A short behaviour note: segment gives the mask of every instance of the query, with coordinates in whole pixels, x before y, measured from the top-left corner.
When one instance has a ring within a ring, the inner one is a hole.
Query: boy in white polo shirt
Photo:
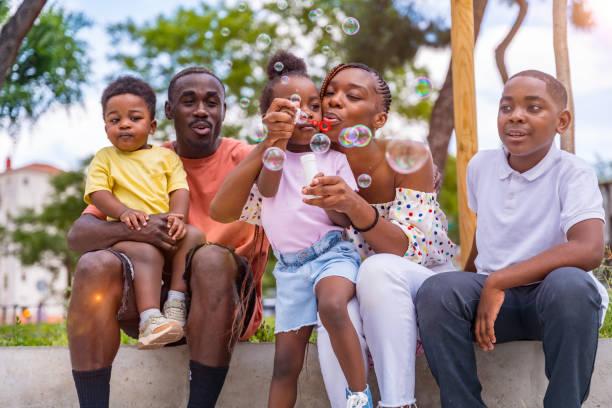
[[[590,166],[573,155],[558,149],[554,143],[555,135],[567,130],[572,118],[566,107],[567,94],[562,84],[553,77],[540,71],[528,70],[514,75],[505,85],[498,113],[498,132],[504,147],[500,149],[479,152],[470,162],[467,175],[469,207],[477,214],[478,221],[475,240],[466,268],[479,273],[452,272],[434,275],[425,282],[418,293],[416,305],[421,337],[430,367],[439,385],[443,407],[484,407],[476,368],[473,341],[485,351],[493,350],[495,344],[518,340],[542,340],[545,356],[545,371],[550,382],[544,398],[544,407],[579,407],[587,397],[596,353],[598,334],[608,303],[607,292],[589,271],[600,264],[604,246],[604,211],[595,173]]]

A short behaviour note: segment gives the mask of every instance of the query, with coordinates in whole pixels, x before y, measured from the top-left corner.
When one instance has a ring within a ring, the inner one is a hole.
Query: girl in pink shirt
[[[366,380],[366,370],[359,339],[347,313],[347,304],[355,295],[355,283],[360,262],[360,257],[354,245],[345,238],[344,228],[351,224],[345,214],[305,204],[302,189],[307,183],[301,161],[304,155],[311,154],[310,142],[322,118],[320,98],[316,87],[307,74],[305,64],[302,60],[287,52],[279,52],[272,57],[268,65],[269,81],[262,94],[260,104],[261,112],[266,113],[273,103],[280,108],[269,115],[301,115],[301,120],[291,130],[291,137],[275,144],[286,153],[282,169],[274,171],[264,166],[259,173],[256,184],[262,197],[260,221],[265,230],[278,261],[274,270],[277,286],[276,309],[276,348],[273,377],[270,389],[269,407],[294,406],[297,394],[297,382],[304,358],[305,350],[313,328],[317,323],[317,313],[330,335],[334,351],[348,383],[346,393],[349,407],[372,407],[372,400]],[[357,186],[345,155],[337,151],[329,150],[315,155],[318,174],[340,176],[356,191]]]

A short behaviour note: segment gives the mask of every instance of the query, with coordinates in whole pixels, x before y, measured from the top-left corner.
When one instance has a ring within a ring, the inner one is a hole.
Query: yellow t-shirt
[[[180,159],[177,154],[169,149],[154,146],[149,149],[143,149],[131,152],[124,152],[113,146],[109,146],[98,151],[89,165],[84,196],[85,203],[91,204],[91,193],[102,190],[110,191],[121,203],[130,208],[150,214],[164,213],[169,211],[169,194],[178,189],[188,189],[185,172]]]

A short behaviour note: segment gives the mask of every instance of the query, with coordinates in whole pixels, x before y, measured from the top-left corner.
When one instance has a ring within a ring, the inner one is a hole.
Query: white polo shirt
[[[475,262],[478,273],[487,274],[535,256],[554,246],[567,242],[566,232],[578,222],[593,218],[605,220],[602,197],[595,172],[591,166],[574,155],[561,150],[553,144],[547,154],[534,168],[522,173],[513,170],[507,160],[507,154],[504,148],[480,151],[469,162],[467,175],[468,205],[477,215],[476,243],[478,252]],[[596,282],[606,306],[608,298],[607,290],[591,275]]]

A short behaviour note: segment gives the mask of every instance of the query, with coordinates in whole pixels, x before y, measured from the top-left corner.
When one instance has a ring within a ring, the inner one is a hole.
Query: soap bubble
[[[371,185],[372,181],[372,179],[370,175],[366,174],[362,174],[358,176],[357,182],[359,187],[363,188],[367,188]]]
[[[345,34],[349,35],[353,35],[357,34],[360,28],[360,24],[358,20],[356,18],[352,17],[348,17],[342,24],[342,29]]]
[[[262,160],[264,166],[268,169],[272,171],[278,171],[282,169],[284,164],[285,158],[285,152],[281,149],[277,147],[269,147],[264,153]]]
[[[354,147],[365,147],[371,142],[372,138],[372,132],[367,126],[363,125],[357,125],[353,127],[353,132],[351,133],[356,133],[356,139],[352,141]]]
[[[289,77],[286,75],[285,75],[281,77],[281,83],[283,84],[287,84],[289,81]]]
[[[300,109],[298,109],[295,116],[295,123],[298,124],[307,124],[310,118],[309,114],[305,112]]]
[[[259,143],[266,139],[266,138],[268,134],[268,130],[266,126],[264,125],[259,126],[261,127],[256,128],[254,134],[251,138],[255,143]]]
[[[281,72],[284,68],[284,64],[280,61],[276,61],[278,62],[275,62],[274,67],[273,65],[275,71],[277,72]]]
[[[392,169],[399,173],[404,174],[412,173],[418,170],[426,163],[429,156],[429,150],[427,144],[419,141],[411,140],[402,140],[392,140],[388,143],[385,156],[388,163]]]
[[[310,142],[310,146],[311,150],[315,153],[325,153],[329,151],[331,144],[330,140],[328,136],[322,133],[316,133],[312,138]]]
[[[329,24],[325,26],[325,31],[330,34],[332,33],[334,29],[333,25]]]
[[[322,46],[321,50],[324,55],[329,55],[331,52],[331,47],[327,45],[323,45],[325,46]]]
[[[223,27],[222,29],[221,27],[220,34],[224,37],[226,37],[230,35],[231,31],[229,28],[225,27]]]
[[[299,94],[292,94],[289,99],[292,103],[297,104],[301,104],[301,98]]]
[[[287,9],[288,5],[287,1],[283,0],[278,0],[276,4],[277,4],[277,8],[282,11],[286,9]]]
[[[349,148],[353,147],[353,145],[354,141],[358,139],[358,134],[353,127],[348,127],[350,128],[346,128],[341,131],[338,137],[338,143],[344,147]]]
[[[241,108],[246,109],[249,107],[250,103],[250,99],[246,97],[241,97],[239,101],[239,104]]]
[[[416,92],[419,97],[424,98],[428,97],[432,91],[432,84],[430,80],[428,78],[424,77],[419,77],[416,84],[415,89]]]
[[[243,1],[239,3],[238,7],[238,11],[243,12],[247,10],[248,6],[247,2],[245,1]]]
[[[268,34],[262,33],[257,37],[256,41],[256,45],[258,49],[263,50],[267,49],[270,45],[272,41],[270,36]]]
[[[308,15],[309,19],[314,22],[323,15],[323,10],[319,8],[313,10],[311,10]]]

